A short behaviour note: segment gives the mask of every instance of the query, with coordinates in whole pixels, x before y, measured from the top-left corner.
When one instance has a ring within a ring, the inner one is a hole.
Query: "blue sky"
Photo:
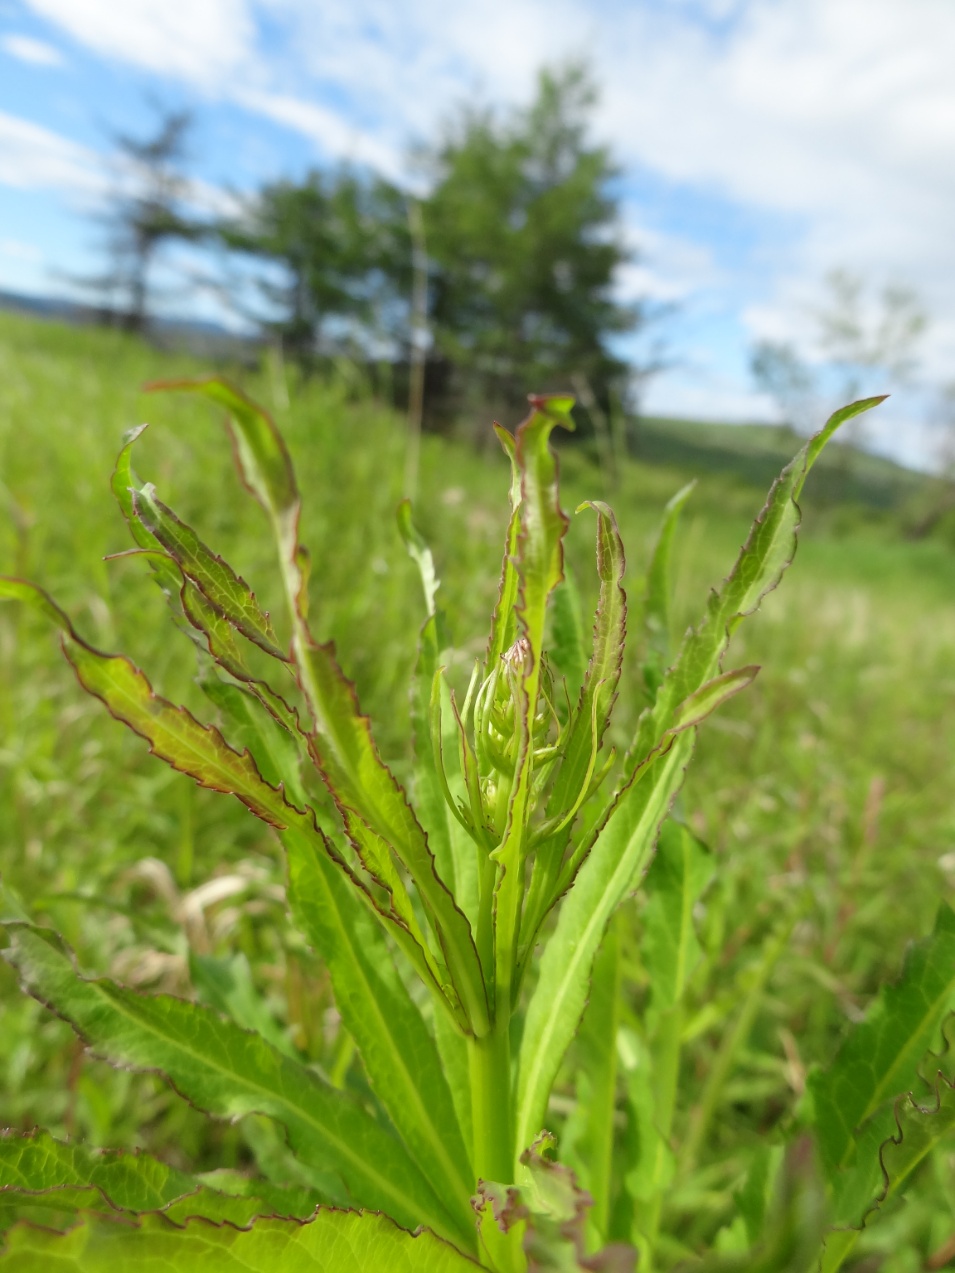
[[[104,197],[110,130],[148,130],[151,100],[196,109],[193,168],[197,200],[212,207],[264,180],[345,158],[368,163],[400,182],[410,182],[409,144],[430,137],[462,100],[516,104],[529,99],[538,67],[578,55],[588,58],[602,88],[593,134],[610,145],[623,169],[621,188],[626,236],[640,256],[620,277],[621,294],[676,302],[673,316],[662,329],[674,363],[647,391],[646,410],[737,419],[774,418],[773,404],[755,392],[748,370],[749,348],[759,338],[792,339],[815,358],[813,315],[827,270],[848,267],[877,288],[896,281],[917,289],[932,320],[922,347],[917,385],[895,384],[893,401],[872,434],[876,446],[924,463],[932,444],[937,392],[955,380],[955,159],[955,8],[949,0],[486,0],[403,0],[189,0],[0,0],[0,288],[61,294],[69,276],[95,269],[97,233],[92,217]],[[198,295],[188,302],[197,312],[215,313],[216,301]]]

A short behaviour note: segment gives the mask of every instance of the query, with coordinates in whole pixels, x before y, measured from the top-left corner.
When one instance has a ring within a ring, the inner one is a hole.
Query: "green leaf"
[[[83,1145],[58,1141],[44,1130],[21,1136],[5,1131],[0,1136],[0,1207],[9,1208],[22,1204],[22,1192],[35,1193],[56,1189],[64,1193],[69,1188],[83,1190],[83,1205],[91,1206],[94,1193],[106,1207],[137,1212],[163,1209],[177,1199],[196,1190],[200,1183],[196,1178],[169,1166],[146,1154],[90,1149]],[[45,1200],[60,1210],[70,1209],[65,1198]]]
[[[420,1012],[399,977],[381,931],[360,908],[352,890],[335,867],[296,837],[285,837],[289,871],[288,898],[296,921],[329,967],[338,1011],[357,1045],[372,1086],[421,1169],[456,1220],[464,1240],[473,1232],[473,1217],[468,1200],[475,1184],[452,1098],[433,1039]]]
[[[245,1225],[258,1216],[273,1215],[309,1217],[321,1199],[311,1190],[277,1188],[265,1182],[243,1178],[236,1182],[215,1174],[216,1188],[212,1177],[200,1178],[183,1173],[143,1153],[93,1149],[56,1140],[44,1131],[24,1136],[0,1135],[0,1232],[22,1218],[52,1228],[67,1229],[79,1211],[113,1217],[118,1212],[136,1213],[159,1211],[179,1223],[190,1216]]]
[[[548,821],[538,834],[548,842],[535,857],[523,924],[520,962],[523,969],[534,946],[539,928],[555,898],[555,890],[576,816],[594,785],[594,775],[603,737],[613,709],[622,666],[626,628],[626,596],[621,585],[627,566],[622,542],[612,511],[604,503],[595,502],[580,505],[577,511],[590,506],[598,513],[597,560],[600,588],[593,632],[593,649],[578,700],[566,727],[561,759],[547,805]]]
[[[440,584],[437,576],[431,551],[427,543],[414,524],[412,505],[410,499],[403,499],[398,507],[397,516],[399,531],[408,553],[418,568],[425,599],[426,613],[429,618],[436,614],[436,594]]]
[[[281,785],[292,802],[299,807],[305,807],[307,799],[301,776],[302,749],[305,743],[302,735],[279,723],[254,686],[247,688],[227,682],[213,675],[199,677],[199,686],[228,723],[228,731],[236,747],[249,750],[263,778],[269,785],[277,788]]]
[[[341,1273],[465,1273],[480,1266],[431,1233],[409,1234],[396,1227],[386,1216],[320,1209],[314,1218],[304,1223],[275,1219],[260,1219],[247,1229],[193,1222],[179,1228],[161,1216],[144,1216],[135,1226],[89,1218],[63,1236],[21,1225],[11,1232],[1,1258],[8,1273],[34,1273],[42,1266],[68,1273],[115,1273],[135,1269],[137,1273],[173,1273],[200,1268],[215,1273]]]
[[[186,576],[191,579],[214,609],[248,640],[273,657],[285,662],[288,658],[278,646],[269,616],[262,611],[248,584],[219,556],[206,546],[194,531],[177,517],[158,497],[152,484],[147,484],[133,492],[132,498],[134,514],[154,538],[178,564]]]
[[[636,787],[618,815],[607,823],[559,910],[557,924],[541,956],[538,981],[529,1001],[521,1045],[518,1075],[517,1120],[518,1146],[530,1144],[542,1127],[551,1088],[585,1006],[593,960],[610,917],[627,892],[634,886],[648,863],[659,826],[665,818],[692,751],[692,732],[682,732]]]
[[[877,1191],[880,1175],[879,1149],[891,1133],[893,1123],[892,1100],[917,1083],[920,1063],[936,1041],[944,1017],[955,1008],[955,912],[943,902],[932,935],[908,950],[899,982],[885,987],[866,1019],[851,1029],[830,1068],[810,1075],[814,1125],[822,1162],[833,1194],[835,1222],[841,1224],[857,1224]]]
[[[694,926],[693,910],[714,872],[710,854],[684,825],[668,820],[662,828],[656,853],[644,883],[649,897],[644,911],[641,957],[649,979],[651,996],[639,1061],[628,1076],[628,1095],[637,1138],[637,1153],[625,1177],[625,1187],[638,1204],[634,1209],[637,1227],[652,1250],[656,1242],[663,1199],[675,1172],[672,1137],[679,1074],[684,1015],[683,999],[688,980],[702,953]]]
[[[652,1002],[655,1010],[664,1011],[675,1006],[682,999],[689,977],[702,955],[693,917],[694,908],[715,873],[711,854],[686,826],[675,822],[667,822],[662,830],[656,853],[645,880],[648,900],[644,915],[642,958],[650,979]]]
[[[593,766],[588,764],[594,745],[600,747],[615,702],[622,665],[626,627],[626,596],[622,587],[626,564],[623,546],[613,513],[605,503],[592,502],[577,508],[592,507],[598,514],[597,545],[597,564],[600,588],[593,633],[593,649],[578,702],[569,727],[564,751],[549,802],[548,813],[557,814],[569,807],[578,793],[585,792]]]
[[[880,1206],[897,1194],[904,1192],[913,1174],[936,1148],[951,1138],[955,1130],[955,1083],[939,1072],[936,1077],[935,1100],[934,1106],[921,1104],[910,1094],[895,1104],[896,1130],[892,1138],[882,1145],[881,1154],[884,1188],[879,1200]]]
[[[573,404],[572,398],[532,396],[530,414],[517,430],[515,453],[521,476],[520,528],[518,539],[518,571],[520,583],[517,611],[532,653],[532,664],[527,677],[530,717],[535,713],[548,597],[563,577],[563,538],[569,523],[559,504],[556,459],[550,446],[550,435],[555,427],[574,428],[569,412]]]
[[[565,561],[564,578],[552,592],[550,614],[550,634],[547,650],[548,657],[557,674],[564,679],[571,702],[576,701],[585,676],[588,658],[587,646],[588,637],[579,590],[568,563]],[[555,705],[560,714],[563,705],[559,700]]]
[[[473,840],[461,824],[449,785],[461,788],[453,761],[456,751],[453,735],[441,737],[441,721],[449,722],[449,731],[453,731],[449,694],[441,676],[440,658],[447,641],[445,615],[435,599],[440,586],[430,549],[414,523],[410,501],[404,500],[398,510],[399,529],[410,557],[415,561],[420,574],[428,616],[421,630],[411,695],[411,715],[414,743],[413,793],[417,815],[427,835],[439,875],[472,925],[477,922],[477,874]],[[437,692],[442,713],[432,709],[432,693]],[[433,727],[439,736],[432,739]]]
[[[775,586],[792,557],[800,515],[796,501],[811,465],[839,424],[882,401],[874,397],[838,411],[782,473],[721,591],[713,594],[702,623],[687,636],[677,660],[660,689],[655,704],[642,716],[627,764],[630,783],[619,790],[591,845],[585,842],[573,853],[565,880],[573,882],[541,961],[539,978],[528,1007],[519,1061],[517,1117],[518,1146],[528,1144],[541,1128],[552,1084],[584,1009],[593,961],[608,920],[627,892],[638,883],[650,859],[657,833],[679,788],[694,745],[694,726],[708,700],[715,706],[721,694],[743,683],[733,680],[709,693],[707,685],[720,677],[719,664],[735,623],[754,610],[763,594]],[[671,733],[682,722],[682,733]]]
[[[797,501],[813,463],[838,426],[883,401],[885,396],[861,400],[837,411],[782,472],[771,489],[766,504],[756,520],[732,570],[720,590],[713,592],[701,623],[687,634],[676,660],[663,681],[652,709],[643,714],[627,762],[628,772],[635,772],[641,761],[657,747],[662,732],[672,725],[674,714],[708,682],[719,675],[719,664],[733,631],[742,620],[756,610],[762,598],[777,585],[794,555],[801,514]]]
[[[78,976],[68,949],[53,932],[20,923],[6,926],[12,944],[4,954],[20,973],[29,992],[67,1019],[95,1053],[116,1064],[163,1071],[181,1094],[204,1111],[219,1117],[236,1118],[255,1111],[275,1118],[286,1127],[293,1150],[306,1162],[338,1171],[356,1205],[383,1210],[411,1229],[423,1223],[448,1236],[456,1236],[456,1228],[402,1145],[345,1094],[328,1086],[312,1071],[290,1060],[263,1040],[201,1006],[164,995],[148,996],[124,988],[106,979],[88,979]]]
[[[79,638],[66,614],[40,588],[20,580],[0,578],[0,597],[21,600],[56,623],[61,630],[64,651],[84,689],[100,699],[114,717],[124,723],[149,742],[153,753],[203,786],[237,796],[255,815],[277,828],[310,821],[306,815],[288,804],[281,792],[265,783],[249,753],[238,753],[228,745],[215,727],[202,725],[184,708],[176,706],[154,693],[145,675],[123,656],[102,654]]]
[[[303,582],[298,554],[298,521],[300,501],[291,461],[283,439],[266,411],[225,380],[213,377],[206,379],[157,381],[144,386],[146,391],[198,393],[225,408],[232,423],[237,462],[245,485],[269,514],[279,544],[283,567],[295,576],[293,595],[298,596]]]
[[[614,1185],[613,1172],[618,1061],[617,1036],[620,1020],[622,980],[622,952],[619,925],[615,922],[610,928],[597,956],[589,1001],[578,1033],[577,1046],[580,1060],[577,1070],[576,1136],[572,1157],[566,1149],[566,1133],[561,1142],[561,1154],[577,1171],[583,1185],[594,1201],[588,1220],[595,1234],[604,1240],[607,1236]]]
[[[642,617],[644,630],[643,671],[647,688],[653,698],[662,681],[670,659],[670,627],[671,561],[673,541],[682,511],[696,485],[695,480],[682,487],[667,503],[648,571]]]
[[[158,583],[171,601],[177,597],[182,585],[181,573],[163,550],[158,540],[137,518],[133,504],[133,491],[142,484],[133,471],[131,457],[134,444],[149,426],[145,424],[126,432],[124,445],[118,456],[111,479],[111,488],[136,544],[149,555],[148,560]]]
[[[349,823],[348,812],[352,811],[388,844],[412,877],[431,920],[456,991],[472,1029],[481,1035],[488,1027],[488,1007],[482,972],[469,923],[438,873],[425,834],[396,779],[381,759],[372,735],[369,720],[360,711],[354,687],[343,674],[334,656],[334,646],[311,643],[297,651],[301,680],[317,727],[312,746],[316,762],[335,794],[353,840],[361,829]]]
[[[518,541],[521,523],[521,474],[516,455],[516,443],[514,437],[499,425],[495,423],[494,430],[511,463],[511,478],[510,499],[511,515],[507,530],[498,597],[493,615],[484,668],[485,678],[498,666],[502,656],[515,641],[517,634],[517,606],[519,582],[517,567]]]

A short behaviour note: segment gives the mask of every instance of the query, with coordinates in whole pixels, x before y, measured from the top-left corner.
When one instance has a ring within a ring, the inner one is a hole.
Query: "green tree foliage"
[[[559,72],[541,72],[535,101],[503,118],[489,109],[468,109],[425,159],[434,185],[424,209],[431,270],[432,382],[442,382],[454,402],[476,399],[496,407],[516,405],[527,382],[563,392],[575,376],[585,376],[601,398],[627,367],[612,349],[612,337],[637,328],[641,317],[638,307],[620,305],[613,293],[616,271],[629,257],[619,234],[617,202],[611,190],[616,171],[607,149],[589,142],[586,123],[596,95],[582,67],[572,66]]]
[[[257,281],[269,313],[263,324],[282,338],[288,350],[302,361],[357,343],[363,348],[383,339],[399,340],[407,309],[404,298],[410,287],[411,264],[406,212],[402,193],[382,179],[347,168],[332,172],[310,171],[302,182],[284,180],[268,184],[247,204],[241,214],[220,228],[221,239],[233,250],[269,261],[277,269]]]

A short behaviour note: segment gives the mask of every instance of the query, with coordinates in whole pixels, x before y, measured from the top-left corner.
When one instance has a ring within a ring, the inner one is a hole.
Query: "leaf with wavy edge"
[[[182,586],[182,574],[165,552],[157,539],[139,520],[136,516],[133,504],[133,489],[142,484],[132,469],[132,451],[135,444],[149,426],[144,424],[125,432],[123,446],[117,458],[111,478],[111,488],[137,547],[150,554],[148,559],[157,581],[171,602],[177,597]]]
[[[533,775],[534,723],[537,712],[547,604],[551,593],[563,577],[563,538],[569,522],[559,505],[557,461],[549,444],[554,427],[574,428],[569,415],[573,398],[530,395],[531,412],[516,431],[514,454],[520,477],[519,531],[517,542],[517,589],[516,616],[528,654],[521,657],[522,672],[518,726],[520,733],[503,838],[490,855],[498,866],[494,894],[494,953],[496,1001],[507,1013],[517,992],[516,967],[525,884],[525,861],[529,845],[526,832]]]
[[[528,1144],[540,1129],[552,1084],[582,1014],[595,953],[611,915],[648,866],[658,830],[680,786],[696,738],[691,727],[666,740],[678,713],[716,676],[732,628],[775,586],[793,555],[800,513],[796,501],[812,464],[839,425],[883,399],[873,398],[854,404],[833,415],[821,431],[813,437],[777,480],[723,589],[713,595],[701,625],[688,636],[651,709],[643,715],[627,765],[630,782],[617,794],[585,857],[562,904],[556,928],[542,956],[539,978],[527,1010],[518,1070],[517,1147]]]
[[[245,1229],[193,1220],[179,1227],[161,1216],[147,1216],[134,1225],[89,1217],[63,1236],[21,1224],[11,1231],[1,1257],[7,1273],[35,1273],[39,1267],[51,1267],[66,1273],[113,1273],[135,1269],[137,1273],[173,1273],[200,1268],[213,1273],[333,1273],[472,1273],[479,1265],[428,1231],[415,1235],[402,1231],[385,1216],[322,1208],[306,1222],[261,1218]]]
[[[635,1273],[637,1255],[635,1249],[623,1243],[611,1243],[593,1255],[586,1255],[585,1225],[593,1200],[579,1184],[572,1169],[555,1161],[556,1139],[545,1130],[521,1156],[525,1182],[520,1188],[482,1180],[474,1201],[482,1247],[489,1258],[493,1268],[508,1273]]]
[[[566,741],[547,806],[548,817],[561,821],[535,858],[530,889],[525,906],[520,962],[523,966],[552,901],[554,889],[572,833],[574,817],[588,793],[601,744],[615,701],[622,667],[628,606],[622,584],[626,568],[624,548],[613,512],[605,503],[592,501],[579,505],[577,512],[592,507],[597,514],[597,565],[600,584],[593,629],[593,649],[576,706],[566,728]]]
[[[881,1152],[893,1129],[893,1111],[890,1101],[916,1083],[921,1063],[934,1042],[944,1019],[955,1007],[955,912],[943,902],[932,935],[909,948],[899,981],[885,987],[864,1021],[851,1029],[831,1066],[810,1075],[809,1086],[812,1097],[813,1123],[832,1198],[834,1223],[841,1226],[858,1226],[877,1194],[882,1171]],[[858,1238],[856,1231],[843,1229],[828,1238],[822,1270],[829,1273],[839,1268]]]
[[[557,460],[550,445],[550,435],[557,426],[572,430],[574,426],[569,414],[574,399],[567,397],[530,395],[531,412],[518,428],[515,439],[515,456],[521,479],[520,528],[518,538],[517,566],[519,579],[517,606],[518,619],[531,650],[531,662],[525,678],[530,718],[535,716],[547,603],[551,593],[563,577],[563,541],[569,522],[559,505]]]
[[[593,508],[598,517],[596,557],[600,586],[593,628],[593,649],[577,704],[567,730],[567,738],[548,804],[548,814],[555,815],[568,808],[581,790],[586,790],[588,779],[588,764],[595,746],[599,749],[612,712],[622,667],[626,631],[627,603],[622,584],[626,569],[624,548],[612,509],[601,501],[589,501],[576,509]]]
[[[687,633],[674,663],[665,676],[653,707],[643,714],[626,762],[629,773],[636,769],[642,758],[652,751],[662,731],[670,726],[677,707],[720,672],[719,666],[733,630],[747,616],[754,613],[763,597],[776,587],[793,558],[801,513],[797,502],[812,466],[831,436],[845,422],[883,402],[885,395],[858,401],[834,413],[824,426],[783,470],[771,489],[765,506],[757,518],[731,572],[720,589],[712,592],[703,620]]]
[[[245,1225],[256,1216],[277,1215],[307,1219],[322,1199],[312,1190],[279,1188],[264,1181],[242,1180],[240,1190],[219,1191],[210,1182],[177,1170],[140,1151],[132,1153],[88,1148],[84,1145],[57,1141],[45,1131],[20,1136],[7,1132],[0,1135],[0,1232],[22,1218],[35,1220],[46,1227],[67,1228],[79,1211],[115,1217],[117,1212],[138,1213],[161,1210],[168,1218],[181,1221],[190,1216]]]
[[[281,790],[270,787],[261,776],[250,754],[232,750],[215,727],[201,724],[184,708],[178,707],[153,692],[147,677],[124,656],[103,654],[80,639],[67,615],[41,588],[21,580],[0,577],[0,597],[21,600],[50,619],[61,629],[64,652],[84,689],[102,700],[112,715],[149,741],[153,753],[206,788],[234,795],[256,815],[277,828],[312,819],[286,802]]]
[[[235,628],[207,598],[155,535],[136,514],[133,495],[144,486],[132,468],[131,456],[134,445],[148,426],[143,425],[127,434],[127,440],[117,459],[111,481],[111,487],[139,550],[148,561],[158,582],[170,601],[177,622],[193,639],[201,651],[202,647],[196,637],[197,632],[204,639],[205,647],[212,659],[232,677],[247,684],[269,713],[294,736],[300,732],[297,713],[265,682],[255,678],[249,670],[235,637]],[[279,651],[277,656],[285,662],[286,656]],[[188,626],[182,624],[182,616],[188,621]],[[128,554],[113,554],[114,559]]]
[[[896,1133],[882,1145],[880,1155],[884,1186],[877,1204],[882,1205],[896,1194],[904,1190],[912,1174],[934,1149],[955,1131],[955,1082],[939,1071],[936,1076],[934,1106],[919,1103],[911,1093],[895,1103]]]
[[[898,1099],[894,1105],[895,1133],[879,1144],[884,1129],[867,1128],[865,1152],[872,1158],[877,1154],[882,1178],[882,1192],[871,1203],[864,1215],[857,1218],[856,1227],[849,1229],[841,1228],[827,1235],[819,1273],[836,1273],[856,1245],[863,1228],[877,1217],[873,1214],[893,1197],[903,1192],[912,1174],[939,1145],[955,1131],[955,1085],[940,1072],[936,1076],[934,1107],[924,1106],[910,1093]]]
[[[415,883],[439,943],[457,995],[472,1030],[480,1036],[488,1027],[488,1007],[482,972],[469,923],[439,875],[426,836],[395,777],[380,758],[367,717],[361,713],[354,687],[339,668],[332,643],[321,645],[311,642],[295,651],[301,685],[316,720],[317,730],[311,741],[314,758],[340,808],[348,828],[350,810],[386,842]]]
[[[485,658],[484,673],[485,678],[499,665],[500,658],[513,643],[517,635],[516,609],[518,596],[517,554],[521,520],[521,473],[517,462],[515,438],[505,429],[495,422],[494,431],[511,464],[510,508],[511,514],[507,528],[499,589],[491,626]]]
[[[76,635],[64,613],[41,591],[21,581],[0,581],[0,595],[17,596],[43,611],[64,630],[68,656],[84,687],[104,700],[111,713],[149,740],[154,752],[204,785],[237,795],[255,814],[287,834],[285,840],[287,852],[316,854],[328,858],[328,871],[342,872],[342,888],[358,891],[359,900],[387,926],[424,979],[440,997],[444,994],[433,970],[433,960],[416,938],[419,933],[411,913],[407,917],[399,910],[391,917],[384,915],[317,828],[311,810],[300,811],[289,805],[279,789],[270,787],[261,777],[249,753],[239,754],[229,747],[214,728],[201,725],[188,713],[153,694],[145,677],[122,657],[102,655],[88,647]]]
[[[143,386],[145,392],[184,392],[201,394],[225,409],[229,417],[237,464],[244,484],[269,515],[279,546],[283,569],[289,575],[291,595],[304,607],[303,565],[298,538],[300,502],[293,469],[285,442],[268,413],[229,382],[217,377],[209,378],[154,381]]]
[[[249,586],[221,557],[206,546],[196,533],[159,499],[152,484],[148,483],[133,491],[132,500],[134,514],[202,593],[211,606],[248,640],[273,657],[284,662],[289,658],[278,646],[269,615],[263,611]]]
[[[159,1210],[201,1187],[197,1179],[141,1152],[132,1153],[91,1149],[84,1145],[58,1141],[47,1132],[38,1130],[26,1135],[18,1135],[10,1131],[0,1132],[0,1209],[13,1211],[18,1207],[32,1202],[30,1195],[46,1195],[36,1202],[62,1211],[81,1207],[139,1211]]]
[[[122,656],[101,654],[81,639],[67,616],[44,591],[22,580],[0,579],[0,596],[23,601],[53,621],[63,632],[64,650],[84,689],[101,699],[113,715],[149,741],[153,753],[204,786],[236,796],[257,816],[278,829],[289,828],[308,838],[318,852],[326,851],[360,894],[362,900],[391,931],[425,981],[441,999],[445,997],[433,958],[410,930],[400,905],[389,914],[380,909],[365,884],[354,875],[316,824],[314,811],[307,806],[302,811],[289,804],[281,788],[272,787],[263,779],[249,751],[239,753],[229,746],[215,727],[201,724],[184,708],[177,707],[154,693],[145,675]]]
[[[270,515],[279,549],[280,563],[293,614],[293,650],[299,681],[315,723],[312,755],[344,813],[350,808],[389,844],[414,881],[431,920],[458,997],[466,1012],[470,1028],[480,1035],[487,1029],[487,1002],[481,969],[468,922],[435,869],[434,856],[402,790],[375,747],[368,718],[361,713],[353,686],[337,664],[333,643],[319,644],[312,637],[306,622],[307,601],[303,572],[303,552],[298,541],[299,497],[287,448],[267,412],[223,380],[155,382],[147,389],[200,392],[226,408],[234,425],[238,463],[246,484]]]
[[[6,926],[11,943],[5,957],[18,969],[28,991],[67,1020],[95,1053],[115,1064],[163,1072],[186,1099],[216,1117],[236,1118],[255,1111],[276,1119],[286,1128],[293,1151],[306,1162],[336,1169],[358,1206],[384,1210],[410,1229],[422,1223],[458,1241],[460,1232],[401,1143],[342,1092],[327,1085],[315,1073],[278,1052],[262,1039],[199,1005],[166,995],[146,996],[108,980],[79,977],[69,950],[53,932],[15,921]]]

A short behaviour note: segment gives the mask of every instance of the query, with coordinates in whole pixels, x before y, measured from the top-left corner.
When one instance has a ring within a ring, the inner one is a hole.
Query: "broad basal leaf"
[[[180,1223],[192,1217],[244,1226],[258,1216],[310,1217],[322,1199],[315,1191],[279,1188],[264,1181],[245,1180],[229,1190],[214,1188],[209,1182],[174,1169],[144,1153],[89,1149],[83,1145],[59,1142],[43,1131],[20,1137],[8,1132],[0,1137],[0,1233],[22,1219],[63,1231],[75,1224],[79,1212],[115,1218],[121,1211],[129,1222],[139,1213],[157,1211]]]
[[[42,1267],[69,1273],[180,1273],[199,1269],[215,1273],[365,1273],[471,1273],[480,1266],[428,1231],[414,1236],[397,1228],[386,1216],[322,1209],[306,1223],[273,1219],[258,1220],[247,1229],[192,1221],[179,1228],[161,1216],[147,1216],[135,1224],[111,1222],[91,1217],[63,1236],[22,1224],[11,1232],[0,1258],[7,1273],[34,1273]]]
[[[95,1053],[115,1063],[139,1069],[157,1069],[167,1075],[179,1092],[200,1108],[219,1117],[235,1118],[254,1112],[270,1115],[286,1127],[293,1150],[305,1161],[337,1171],[356,1205],[385,1211],[408,1228],[423,1224],[451,1237],[457,1229],[398,1140],[375,1122],[359,1105],[254,1035],[203,1007],[165,995],[145,996],[107,980],[78,977],[69,951],[53,932],[17,922],[6,926],[12,944],[5,954],[19,971],[28,990],[70,1022]]]

